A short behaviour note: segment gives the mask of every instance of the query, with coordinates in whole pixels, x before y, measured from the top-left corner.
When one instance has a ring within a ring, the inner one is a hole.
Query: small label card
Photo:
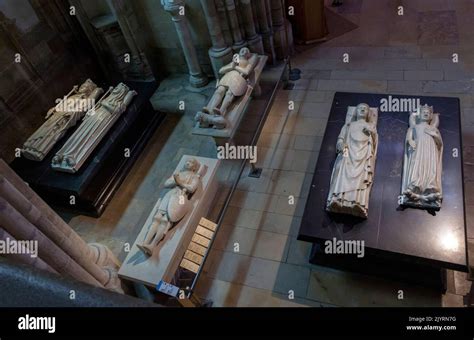
[[[164,280],[160,280],[160,282],[158,283],[156,288],[157,290],[158,291],[171,296],[175,297],[177,296],[179,292],[179,288],[178,287],[163,281]]]

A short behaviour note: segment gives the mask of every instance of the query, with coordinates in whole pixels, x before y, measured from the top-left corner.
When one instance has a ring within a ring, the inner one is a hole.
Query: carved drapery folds
[[[416,111],[410,114],[409,123],[409,127],[406,136],[403,171],[401,197],[401,205],[405,206],[425,209],[435,211],[440,210],[442,201],[442,168],[443,140],[439,128],[439,114],[433,112],[433,107],[425,104]]]
[[[123,293],[117,272],[119,265],[118,261],[108,248],[102,245],[94,244],[89,245],[46,204],[4,161],[0,159],[0,240],[11,243],[18,240],[33,242],[37,245],[36,257],[32,253],[33,247],[29,248],[30,253],[24,251],[23,254],[13,254],[13,258],[21,262],[29,264],[37,268],[60,274],[96,286]]]
[[[356,106],[349,106],[346,115],[346,120],[337,139],[336,147],[337,153],[336,159],[334,163],[326,206],[326,210],[333,213],[338,213],[347,214],[363,218],[368,218],[369,208],[370,194],[374,179],[376,158],[378,143],[377,122],[378,118],[378,109],[369,107],[366,103],[361,103]]]

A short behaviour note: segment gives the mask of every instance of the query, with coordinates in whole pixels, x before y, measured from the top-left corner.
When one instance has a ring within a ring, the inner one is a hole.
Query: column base
[[[234,44],[232,47],[233,51],[236,53],[238,53],[239,52],[241,48],[246,47],[248,46],[247,41],[243,40],[239,42]]]
[[[109,248],[101,244],[97,243],[90,243],[89,246],[92,252],[92,258],[98,266],[103,267],[108,267],[112,268],[117,269],[121,266],[120,262],[110,250]]]
[[[206,86],[209,82],[209,80],[207,76],[205,74],[201,73],[200,74],[194,75],[191,74],[189,77],[189,81],[191,85],[192,86],[198,88]]]
[[[118,276],[118,271],[121,265],[121,263],[111,251],[108,247],[98,243],[89,243],[88,246],[92,253],[92,259],[103,271],[107,273],[109,280],[104,284],[105,288],[118,293],[124,294],[124,292],[120,278]]]
[[[228,47],[222,50],[217,50],[213,48],[209,49],[208,53],[211,60],[211,62],[216,79],[220,78],[219,77],[219,71],[221,67],[231,62],[232,61],[233,53],[232,48]]]
[[[105,284],[105,288],[106,288],[117,293],[124,294],[125,294],[124,290],[122,287],[122,283],[118,275],[118,270],[110,268],[104,268],[105,271],[108,272],[109,276],[109,281]]]

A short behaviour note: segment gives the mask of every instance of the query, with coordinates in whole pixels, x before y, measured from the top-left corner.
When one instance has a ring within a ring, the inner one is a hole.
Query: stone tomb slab
[[[205,128],[200,128],[198,122],[191,132],[196,135],[209,136],[215,138],[216,141],[221,140],[228,141],[226,140],[232,139],[237,129],[249,103],[252,95],[258,96],[260,91],[259,85],[260,77],[267,61],[268,57],[266,56],[260,56],[257,65],[255,66],[253,79],[255,79],[255,82],[250,84],[249,90],[242,97],[237,99],[230,107],[225,116],[227,120],[227,125],[225,129]]]
[[[375,264],[372,269],[379,271],[386,269],[384,276],[393,274],[398,269],[410,273],[409,266],[417,264],[408,276],[412,276],[423,267],[434,271],[432,275],[437,276],[442,269],[451,269],[461,271],[467,271],[468,266],[466,254],[466,233],[464,205],[462,155],[459,99],[440,97],[392,96],[392,98],[420,99],[421,105],[427,104],[434,107],[434,111],[440,114],[440,130],[444,143],[442,180],[443,192],[443,200],[441,210],[433,215],[424,210],[410,208],[400,209],[398,203],[401,186],[405,137],[408,126],[409,112],[380,112],[381,99],[390,95],[337,92],[335,95],[306,204],[298,236],[300,240],[314,243],[311,262],[323,264],[338,263],[335,265],[357,271],[368,271],[370,261]],[[374,180],[369,203],[369,216],[365,221],[346,215],[329,214],[324,210],[329,188],[332,168],[336,157],[336,140],[345,120],[347,107],[356,105],[364,102],[373,107],[379,107],[378,129],[379,141]],[[365,241],[365,259],[356,259],[356,255],[328,255],[324,253],[325,240],[352,240]],[[453,157],[453,150],[457,150],[457,157]]]
[[[201,166],[207,166],[206,171],[201,180],[202,184],[193,195],[191,199],[192,208],[190,212],[168,232],[164,240],[155,248],[152,256],[147,256],[137,247],[137,243],[142,241],[148,232],[148,228],[159,205],[160,200],[158,200],[151,212],[120,269],[119,274],[122,278],[141,283],[146,285],[155,287],[161,280],[170,283],[191,240],[201,217],[206,216],[210,209],[217,190],[218,183],[215,175],[218,167],[219,161],[215,159],[184,155],[180,161],[175,171],[181,170],[183,166],[188,158],[196,158],[201,164]]]
[[[96,217],[101,215],[109,203],[113,196],[160,123],[164,120],[165,114],[155,112],[151,106],[149,99],[157,87],[156,82],[133,82],[127,81],[126,85],[137,93],[125,112],[120,116],[86,160],[80,170],[75,173],[58,172],[51,168],[51,161],[55,154],[79,127],[81,122],[68,130],[64,137],[60,139],[41,162],[32,161],[22,157],[16,159],[10,164],[16,173],[36,191],[46,202],[58,208]],[[101,88],[108,88],[108,84],[100,83]],[[127,148],[130,152],[130,157],[124,155]],[[70,204],[72,195],[75,199],[75,204]]]

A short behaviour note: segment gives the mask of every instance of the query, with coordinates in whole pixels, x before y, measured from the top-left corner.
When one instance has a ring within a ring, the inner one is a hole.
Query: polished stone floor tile
[[[267,190],[267,193],[271,194],[292,196],[299,197],[304,179],[305,175],[303,172],[290,171],[274,170],[272,174],[271,180]]]
[[[272,290],[285,294],[290,290],[294,291],[295,296],[305,297],[309,276],[309,269],[305,267],[287,264],[279,262],[227,252],[217,250],[213,250],[210,255],[212,258],[209,265],[206,269],[207,275],[212,278],[262,289]]]
[[[329,307],[329,305],[323,304],[314,301],[296,297],[292,299],[287,295],[277,293],[267,290],[254,288],[247,286],[210,278],[204,276],[198,283],[196,293],[200,296],[206,296],[207,299],[213,302],[213,307],[225,307],[229,306],[244,307]]]
[[[311,136],[295,135],[294,144],[294,149],[296,150],[313,151],[318,151],[320,148],[322,141],[322,136]]]
[[[294,146],[296,137],[297,136],[289,134],[267,133],[262,133],[258,141],[257,146],[258,150],[261,147],[276,149],[276,148],[281,149],[288,149],[297,148]]]
[[[322,267],[318,267],[311,270],[311,276],[307,294],[307,298],[340,306],[353,307],[400,307],[417,306],[422,307],[437,306],[441,306],[441,293],[421,287],[412,286],[397,282],[389,281],[363,275],[350,273]],[[399,299],[400,291],[403,291],[403,299]]]
[[[237,187],[239,190],[257,192],[264,193],[266,192],[270,182],[272,174],[272,170],[267,168],[262,168],[261,174],[259,178],[251,177],[247,175],[251,169],[251,167],[247,166],[242,175],[240,179]]]
[[[223,225],[213,245],[214,249],[244,255],[281,262],[286,257],[288,249],[287,244],[288,236],[282,234],[264,231],[261,231],[249,228],[229,225]]]

